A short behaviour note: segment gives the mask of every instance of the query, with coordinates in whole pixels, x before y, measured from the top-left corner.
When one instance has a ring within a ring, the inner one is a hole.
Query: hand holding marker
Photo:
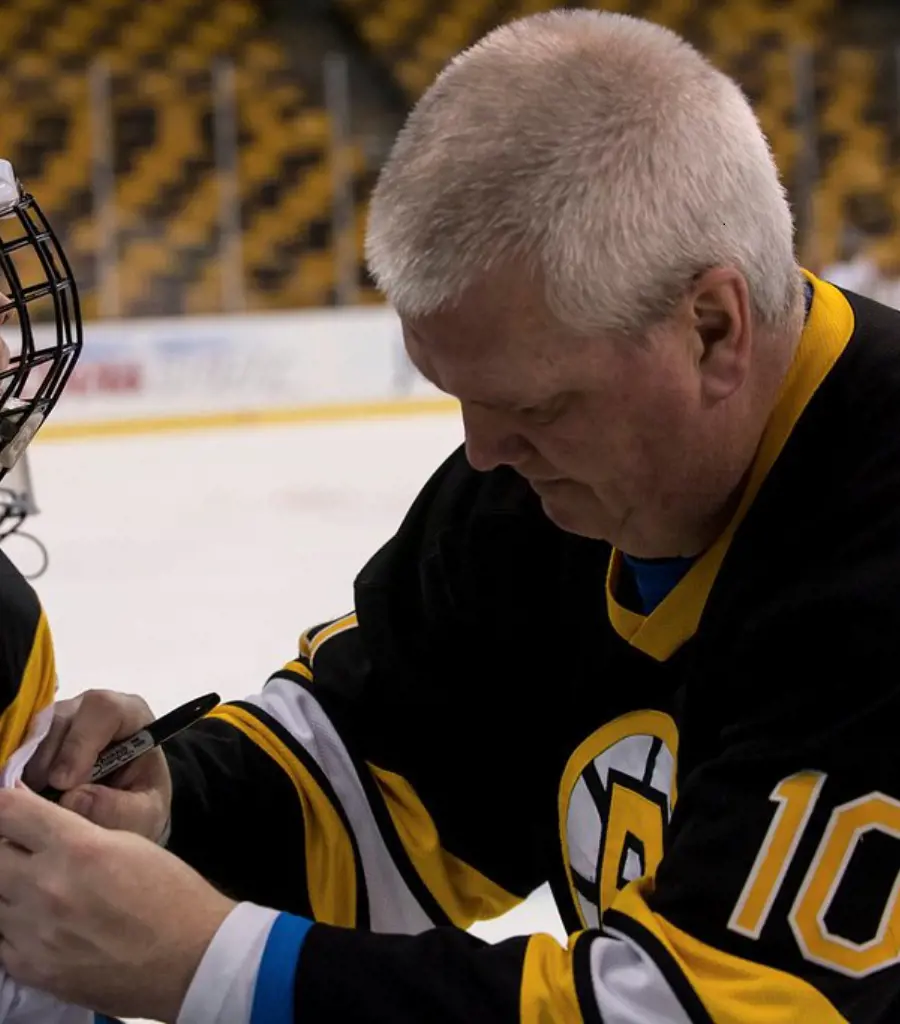
[[[160,746],[207,714],[220,703],[220,696],[214,692],[188,702],[164,715],[132,736],[105,749],[98,757],[88,782],[96,783],[145,753]],[[64,792],[51,787],[47,787],[40,791],[40,795],[56,803]]]

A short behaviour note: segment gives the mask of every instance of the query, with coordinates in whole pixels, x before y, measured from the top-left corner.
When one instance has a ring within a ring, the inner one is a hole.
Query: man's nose
[[[514,466],[520,463],[531,451],[530,443],[514,427],[508,415],[463,402],[462,407],[465,436],[466,456],[471,466],[478,471],[486,472],[504,465]]]

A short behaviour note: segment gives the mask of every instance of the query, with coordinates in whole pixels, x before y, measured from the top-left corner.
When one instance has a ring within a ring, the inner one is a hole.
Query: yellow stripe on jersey
[[[299,653],[301,657],[308,660],[311,653],[311,647],[309,635],[310,631],[308,628],[299,638]]]
[[[303,661],[297,660],[292,660],[284,665],[283,670],[293,672],[302,676],[312,683],[313,680],[313,674],[311,670]]]
[[[13,754],[22,744],[28,734],[35,716],[53,702],[56,686],[56,673],[54,652],[51,634],[45,614],[42,609],[38,620],[29,656],[20,680],[17,692],[11,703],[0,716],[0,765],[5,765]]]
[[[854,313],[843,294],[832,285],[805,273],[814,290],[812,307],[791,367],[783,382],[776,405],[765,431],[745,490],[734,516],[718,539],[697,561],[649,616],[637,615],[620,605],[615,597],[621,565],[621,552],[614,551],[610,560],[606,586],[607,608],[611,624],[623,639],[658,661],[666,661],[695,633],[711,589],[735,533],[808,403],[845,348],[854,330]]]
[[[324,643],[340,633],[358,626],[357,614],[353,612],[336,620],[317,633],[308,644],[308,654],[305,655],[312,664],[318,651]],[[302,647],[300,654],[304,654]]]
[[[305,828],[305,854],[310,904],[316,921],[343,927],[355,927],[356,921],[357,880],[352,841],[333,805],[307,768],[273,732],[246,710],[229,705],[221,705],[210,713],[210,717],[222,720],[240,731],[277,763],[293,782],[301,804]]]
[[[524,963],[521,993],[521,1024],[583,1024],[583,1017],[580,1010],[575,987],[572,950],[581,932],[570,937],[568,949],[561,947],[553,937],[546,935],[535,935],[528,942]]]
[[[623,888],[612,908],[638,922],[659,941],[676,964],[716,1024],[747,1024],[748,1008],[752,1007],[754,1024],[796,1024],[802,1022],[821,1024],[847,1024],[846,1020],[823,994],[807,982],[786,972],[722,952],[696,939],[653,912],[646,903],[645,895],[653,883],[646,879],[639,879]]]
[[[477,921],[487,920],[499,916],[522,902],[521,898],[507,892],[478,871],[442,848],[438,831],[429,813],[409,783],[399,775],[369,764],[369,768],[384,799],[397,834],[416,871],[447,916],[458,928],[467,928]]]

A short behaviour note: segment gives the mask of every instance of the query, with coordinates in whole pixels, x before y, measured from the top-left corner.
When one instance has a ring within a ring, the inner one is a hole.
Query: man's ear
[[[727,398],[743,385],[749,372],[752,334],[749,295],[745,279],[737,270],[730,268],[717,268],[706,272],[695,282],[690,299],[702,393],[706,404],[713,404]]]

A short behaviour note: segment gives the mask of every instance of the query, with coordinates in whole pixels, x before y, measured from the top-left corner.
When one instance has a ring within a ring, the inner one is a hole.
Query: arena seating
[[[220,202],[212,124],[214,105],[211,70],[221,56],[233,61],[240,133],[239,192],[246,301],[249,309],[328,304],[336,287],[330,220],[332,185],[328,170],[329,120],[324,110],[300,88],[277,39],[268,35],[251,0],[171,0],[137,3],[126,0],[6,0],[0,44],[0,95],[6,112],[0,146],[62,232],[82,284],[88,316],[98,312],[97,259],[104,221],[93,216],[92,149],[98,126],[89,70],[102,60],[111,74],[112,149],[115,163],[115,255],[121,316],[211,312],[222,308]],[[354,174],[359,174],[361,203],[366,167],[356,148],[348,156]]]
[[[332,221],[333,187],[329,158],[331,127],[320,97],[302,86],[282,41],[260,17],[255,0],[66,0],[6,0],[0,44],[0,98],[4,111],[0,155],[10,158],[61,230],[81,281],[88,315],[99,312],[98,259],[105,252],[115,260],[121,316],[212,312],[222,308],[221,182],[215,165],[213,67],[224,56],[234,67],[240,149],[238,172],[242,273],[248,309],[325,305],[335,300],[337,274]],[[741,82],[757,108],[801,217],[802,252],[809,265],[822,268],[839,258],[850,227],[870,238],[871,252],[885,268],[900,263],[900,136],[895,57],[849,39],[838,16],[851,0],[585,0],[609,10],[632,11],[681,31]],[[333,0],[367,57],[390,79],[404,107],[413,103],[449,58],[499,22],[559,6],[554,0]],[[111,148],[115,164],[114,220],[94,204],[98,118],[91,67],[107,66],[111,77]],[[366,195],[376,169],[372,154],[354,144],[347,153],[357,213],[353,239],[361,301],[378,301],[361,268]],[[813,133],[797,114],[798,61],[803,52],[815,53],[812,83]],[[103,243],[108,224],[114,223],[113,246]],[[388,109],[391,97],[369,97]]]
[[[896,57],[847,45],[837,14],[840,0],[712,0],[708,4],[689,0],[593,0],[602,9],[634,13],[666,25],[690,38],[719,66],[738,79],[754,103],[792,195],[809,195],[812,229],[802,236],[801,255],[818,268],[838,260],[848,224],[875,241],[870,253],[884,266],[900,263],[900,174],[894,170],[900,151],[898,132]],[[560,6],[552,0],[365,0],[340,0],[342,11],[360,39],[391,74],[409,103],[413,103],[445,63],[494,24]],[[815,54],[812,64],[813,135],[798,116],[797,95],[803,84],[803,53]]]

